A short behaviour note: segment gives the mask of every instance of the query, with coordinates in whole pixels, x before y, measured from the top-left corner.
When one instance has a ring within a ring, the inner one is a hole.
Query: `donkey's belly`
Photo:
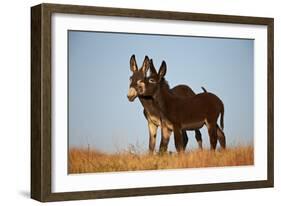
[[[191,130],[198,129],[202,127],[203,127],[203,126],[205,122],[203,121],[197,121],[199,122],[194,122],[186,123],[182,124],[182,129],[187,130]]]

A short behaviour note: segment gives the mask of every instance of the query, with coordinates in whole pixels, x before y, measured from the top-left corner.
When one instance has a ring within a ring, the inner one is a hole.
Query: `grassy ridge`
[[[218,151],[214,152],[209,150],[196,150],[179,154],[152,155],[146,154],[135,154],[129,151],[113,154],[107,154],[91,149],[91,150],[75,148],[69,149],[69,173],[81,173],[104,172],[124,171],[147,170],[167,169],[184,168],[214,167],[230,166],[254,165],[254,152],[253,147],[247,146],[249,147],[239,147],[227,149],[224,151]]]

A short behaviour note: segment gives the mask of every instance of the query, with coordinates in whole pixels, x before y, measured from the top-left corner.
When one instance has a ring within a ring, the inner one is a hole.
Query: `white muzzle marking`
[[[136,88],[130,87],[128,92],[128,96],[127,94],[128,98],[130,98],[131,99],[137,96],[137,91],[134,89]]]

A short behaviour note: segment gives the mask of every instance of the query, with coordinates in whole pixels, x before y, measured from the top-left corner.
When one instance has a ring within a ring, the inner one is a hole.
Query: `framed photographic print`
[[[50,4],[43,4],[31,7],[31,197],[41,202],[147,195],[273,187],[274,179],[273,156],[274,152],[273,131],[273,19],[269,18],[174,12]]]

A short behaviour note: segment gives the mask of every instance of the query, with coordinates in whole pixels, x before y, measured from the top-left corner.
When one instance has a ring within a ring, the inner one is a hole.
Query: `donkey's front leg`
[[[167,150],[170,137],[171,133],[171,130],[164,124],[162,124],[161,127],[161,139],[159,151],[161,153],[165,153]]]
[[[176,149],[178,153],[183,152],[184,150],[184,144],[182,136],[182,129],[181,131],[178,127],[174,126],[174,137]]]
[[[188,139],[187,132],[184,130],[182,130],[183,146],[184,151],[185,150],[188,143]]]
[[[157,130],[158,126],[153,123],[154,122],[148,121],[149,137],[149,151],[152,155],[155,149],[156,140]]]

